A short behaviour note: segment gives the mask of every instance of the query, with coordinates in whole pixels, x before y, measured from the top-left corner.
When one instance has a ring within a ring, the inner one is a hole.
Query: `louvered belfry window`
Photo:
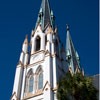
[[[40,45],[41,47],[40,43],[41,45],[41,38],[38,36],[37,35],[36,42],[36,51],[40,50]]]

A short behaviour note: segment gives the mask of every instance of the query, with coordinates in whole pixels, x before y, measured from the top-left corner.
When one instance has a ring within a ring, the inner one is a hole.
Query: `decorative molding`
[[[36,31],[37,33],[37,28],[39,27],[43,34],[43,31],[39,23],[38,24],[34,32],[34,35]]]
[[[43,31],[44,32],[50,24],[50,22],[48,22],[45,27]]]
[[[22,52],[20,53],[29,54],[29,52],[27,52],[25,53],[22,49]]]
[[[50,43],[50,41],[48,40],[46,41]]]
[[[32,55],[31,53],[31,56],[36,54],[40,52],[45,52],[45,50],[37,50],[39,51],[35,51]]]
[[[57,85],[55,88],[52,88],[48,81],[47,80],[43,88],[43,92],[44,90],[47,91],[48,91],[48,88],[45,89],[45,88],[47,84],[52,91],[56,91],[58,87]]]
[[[34,97],[38,96],[43,94],[43,90],[40,90],[35,93],[36,94],[29,93],[25,96],[23,100],[24,100]]]
[[[52,88],[53,91],[56,91],[58,88],[58,86],[54,87],[56,88]]]
[[[50,55],[53,56],[54,56],[58,53],[54,52],[54,53]]]
[[[54,43],[54,41],[50,41],[48,40],[45,42]]]
[[[19,61],[17,65],[17,68],[22,67],[24,67],[24,63],[23,65],[21,61]],[[22,66],[19,66],[20,65]]]
[[[40,61],[38,61],[32,64],[27,65],[27,67],[29,67],[35,64],[38,64],[42,62],[43,61],[45,60],[43,59]]]
[[[16,92],[14,92],[10,99],[11,100],[12,100],[12,99],[15,95],[16,100],[19,100],[16,95]]]
[[[47,84],[51,90],[52,89],[48,81],[47,80],[43,88],[43,92]]]
[[[35,64],[40,63],[45,60],[45,57],[48,53],[49,55],[49,56],[53,57],[57,54],[56,53],[55,51],[53,54],[48,51],[49,50],[44,51],[46,50],[42,50],[38,52],[43,52],[41,51],[45,52],[45,54],[44,58],[41,60],[31,64],[25,65],[23,65],[29,67]],[[35,54],[37,53],[32,54],[31,56]],[[31,57],[30,56],[30,58],[31,58]]]
[[[51,57],[51,54],[47,49],[45,52],[45,57],[48,53]]]

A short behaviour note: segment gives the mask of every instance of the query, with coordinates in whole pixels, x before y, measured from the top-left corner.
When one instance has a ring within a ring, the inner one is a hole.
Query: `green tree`
[[[58,84],[57,96],[58,100],[97,100],[97,96],[96,95],[98,91],[94,86],[92,83],[92,78],[85,76],[82,75],[82,73],[77,73],[72,75],[70,72],[68,72],[65,77],[60,80]]]

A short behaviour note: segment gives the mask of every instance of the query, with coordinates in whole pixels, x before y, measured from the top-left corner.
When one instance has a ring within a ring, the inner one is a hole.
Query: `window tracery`
[[[34,81],[34,77],[32,75],[29,80],[29,92],[32,92],[33,91]]]
[[[39,90],[43,88],[43,71],[41,67],[39,66],[37,69],[36,73],[37,77],[36,75],[37,79],[37,84],[36,82],[37,86],[37,90]]]
[[[39,78],[38,84],[38,88],[39,90],[43,88],[43,75],[42,71],[39,75],[39,76],[38,80]]]
[[[30,69],[26,77],[26,83],[25,87],[26,85],[25,92],[26,93],[30,93],[34,91],[34,75],[32,69]]]

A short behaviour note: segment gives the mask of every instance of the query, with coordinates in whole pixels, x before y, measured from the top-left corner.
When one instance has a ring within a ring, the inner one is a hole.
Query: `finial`
[[[69,24],[66,24],[67,28],[68,31],[69,29]]]
[[[34,30],[32,28],[31,36],[35,35],[34,34]]]
[[[54,15],[52,9],[51,12],[51,16],[53,16]]]
[[[24,44],[28,44],[28,35],[26,35],[24,42]]]

